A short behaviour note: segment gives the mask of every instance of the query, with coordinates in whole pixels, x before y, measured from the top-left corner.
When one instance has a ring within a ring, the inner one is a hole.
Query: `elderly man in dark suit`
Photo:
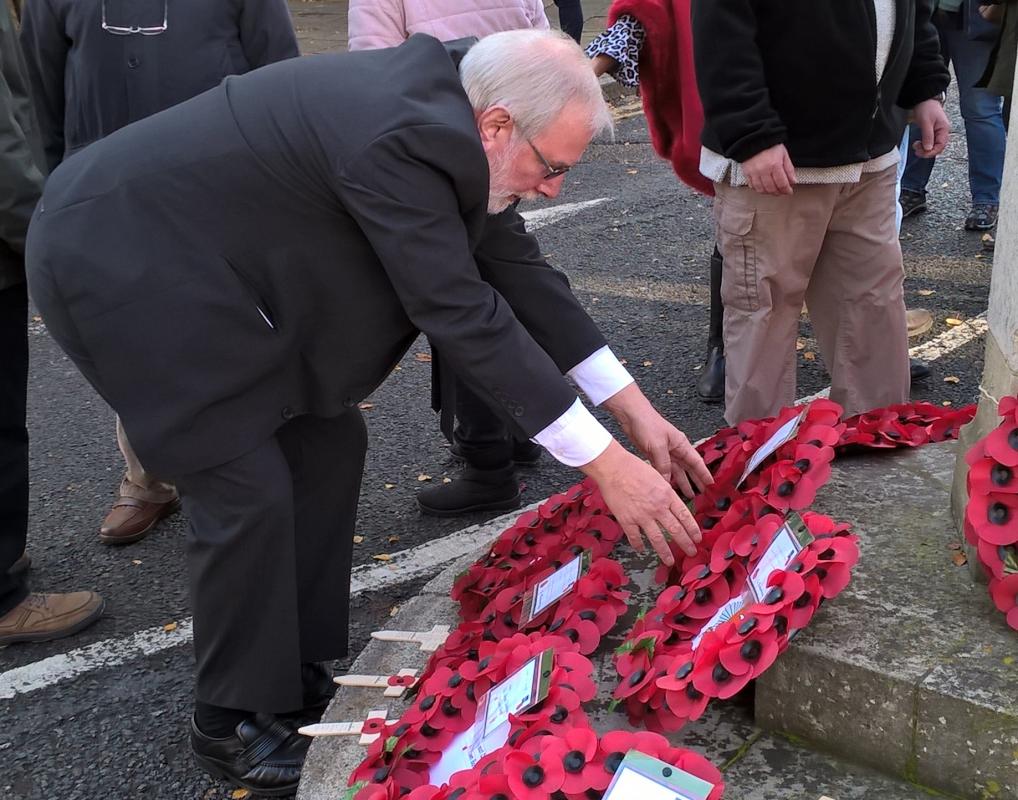
[[[306,746],[285,721],[321,713],[317,663],[346,652],[351,544],[366,437],[356,404],[378,386],[421,331],[437,344],[458,374],[524,433],[596,480],[631,541],[642,550],[641,530],[666,562],[672,562],[665,535],[691,553],[700,531],[670,482],[688,494],[711,478],[685,436],[657,413],[606,347],[561,274],[547,266],[512,205],[519,198],[558,195],[564,172],[578,161],[593,135],[611,124],[598,84],[580,48],[559,33],[519,31],[491,35],[469,49],[416,35],[399,48],[292,60],[232,79],[199,97],[112,134],[55,170],[32,223],[28,250],[29,284],[52,334],[118,413],[144,464],[176,481],[191,522],[189,560],[194,608],[197,684],[191,744],[202,766],[256,792],[286,793],[296,786]],[[561,376],[565,372],[614,414],[651,465],[627,451],[599,425]],[[558,330],[578,327],[587,335],[560,337]]]
[[[31,0],[25,7],[20,40],[25,53],[49,171],[81,149],[120,128],[206,91],[229,75],[240,74],[300,54],[285,0],[173,0],[69,0]],[[144,538],[160,519],[175,511],[180,504],[173,484],[148,471],[138,458],[118,419],[117,440],[127,466],[115,502],[100,527],[100,541],[106,544],[128,544]]]

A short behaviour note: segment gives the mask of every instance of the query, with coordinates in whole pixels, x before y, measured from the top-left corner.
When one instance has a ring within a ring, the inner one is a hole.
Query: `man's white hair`
[[[496,106],[504,107],[512,116],[515,129],[523,136],[537,136],[556,120],[567,106],[575,103],[588,110],[591,135],[612,131],[612,119],[590,61],[572,39],[557,31],[527,29],[495,33],[483,38],[468,51],[460,65],[460,78],[474,111],[483,111]]]

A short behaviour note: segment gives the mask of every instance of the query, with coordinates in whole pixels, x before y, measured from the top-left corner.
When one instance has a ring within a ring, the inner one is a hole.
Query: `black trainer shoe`
[[[422,513],[433,516],[448,517],[482,511],[511,511],[521,506],[521,494],[512,465],[505,468],[493,470],[482,470],[467,466],[452,482],[420,491],[417,495],[417,501]]]
[[[311,738],[298,734],[289,726],[270,714],[257,714],[240,723],[232,736],[221,738],[209,737],[200,730],[192,717],[190,741],[193,753],[199,765],[211,774],[258,795],[273,797],[293,795],[296,791]]]
[[[997,222],[999,206],[990,204],[975,204],[972,208],[967,217],[964,224],[965,229],[971,231],[985,231],[993,229]]]
[[[711,348],[701,374],[696,383],[696,391],[701,400],[707,403],[719,403],[725,400],[725,356],[722,348],[716,346]]]
[[[900,193],[899,202],[901,206],[903,219],[921,213],[928,210],[927,200],[925,191],[916,191],[903,188]]]
[[[915,358],[910,358],[910,378],[912,382],[924,380],[930,377],[931,371],[927,363]]]

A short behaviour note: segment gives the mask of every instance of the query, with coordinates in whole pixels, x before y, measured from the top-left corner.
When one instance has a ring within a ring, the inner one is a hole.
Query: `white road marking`
[[[985,312],[981,314],[947,330],[936,337],[920,345],[910,348],[909,353],[910,357],[919,359],[926,362],[932,362],[949,354],[985,334],[989,330]],[[817,399],[830,397],[830,386],[818,392],[797,401],[796,405],[805,404]]]
[[[592,208],[609,201],[611,198],[604,197],[593,200],[564,204],[521,212],[521,216],[527,221],[527,230],[532,232],[548,225],[553,224],[587,209]]]

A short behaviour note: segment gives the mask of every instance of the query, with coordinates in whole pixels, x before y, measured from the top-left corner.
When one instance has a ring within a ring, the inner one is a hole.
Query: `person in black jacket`
[[[726,419],[732,422],[769,416],[795,400],[795,341],[804,300],[808,305],[818,343],[831,376],[831,397],[851,414],[906,400],[910,391],[901,252],[895,228],[897,154],[909,108],[922,135],[915,148],[921,157],[937,156],[946,145],[950,127],[941,102],[949,79],[931,20],[931,0],[807,0],[769,4],[754,0],[694,0],[692,8],[696,75],[705,115],[701,172],[715,182],[717,236],[724,263],[722,281],[726,367]]]
[[[299,55],[296,37],[285,0],[119,0],[28,0],[24,10],[21,36],[38,114],[47,167],[51,170],[78,151],[114,131],[210,89],[226,77]],[[180,503],[174,485],[147,472],[135,453],[117,418],[117,439],[127,467],[112,508],[100,527],[100,541],[107,544],[125,544],[141,540],[159,520],[176,510]]]
[[[577,162],[594,134],[611,123],[599,86],[580,48],[557,32],[512,31],[447,46],[418,34],[397,48],[294,59],[225,80],[219,88],[111,134],[61,165],[50,178],[29,232],[27,265],[30,287],[50,332],[121,419],[143,463],[175,480],[191,523],[189,552],[197,675],[191,745],[202,766],[256,793],[294,791],[308,743],[289,723],[321,714],[316,665],[346,653],[353,529],[367,437],[358,405],[385,378],[421,332],[434,341],[455,371],[514,427],[594,478],[633,545],[642,548],[644,533],[666,564],[675,562],[663,531],[691,555],[701,534],[672,484],[688,495],[712,479],[687,438],[655,411],[618,361],[580,370],[602,339],[560,273],[549,266],[512,205],[519,198],[558,195],[564,170]],[[611,411],[651,464],[625,450],[593,417],[561,376],[566,371]],[[589,329],[586,349],[557,332],[571,325]]]
[[[26,420],[29,357],[28,336],[28,303],[24,264],[24,247],[30,219],[43,186],[42,151],[31,101],[27,73],[8,3],[0,2],[0,205],[0,425],[0,647],[20,642],[44,641],[70,635],[97,621],[103,610],[103,599],[92,591],[54,594],[30,594],[25,575],[31,563],[25,552],[29,509],[29,439]]]

